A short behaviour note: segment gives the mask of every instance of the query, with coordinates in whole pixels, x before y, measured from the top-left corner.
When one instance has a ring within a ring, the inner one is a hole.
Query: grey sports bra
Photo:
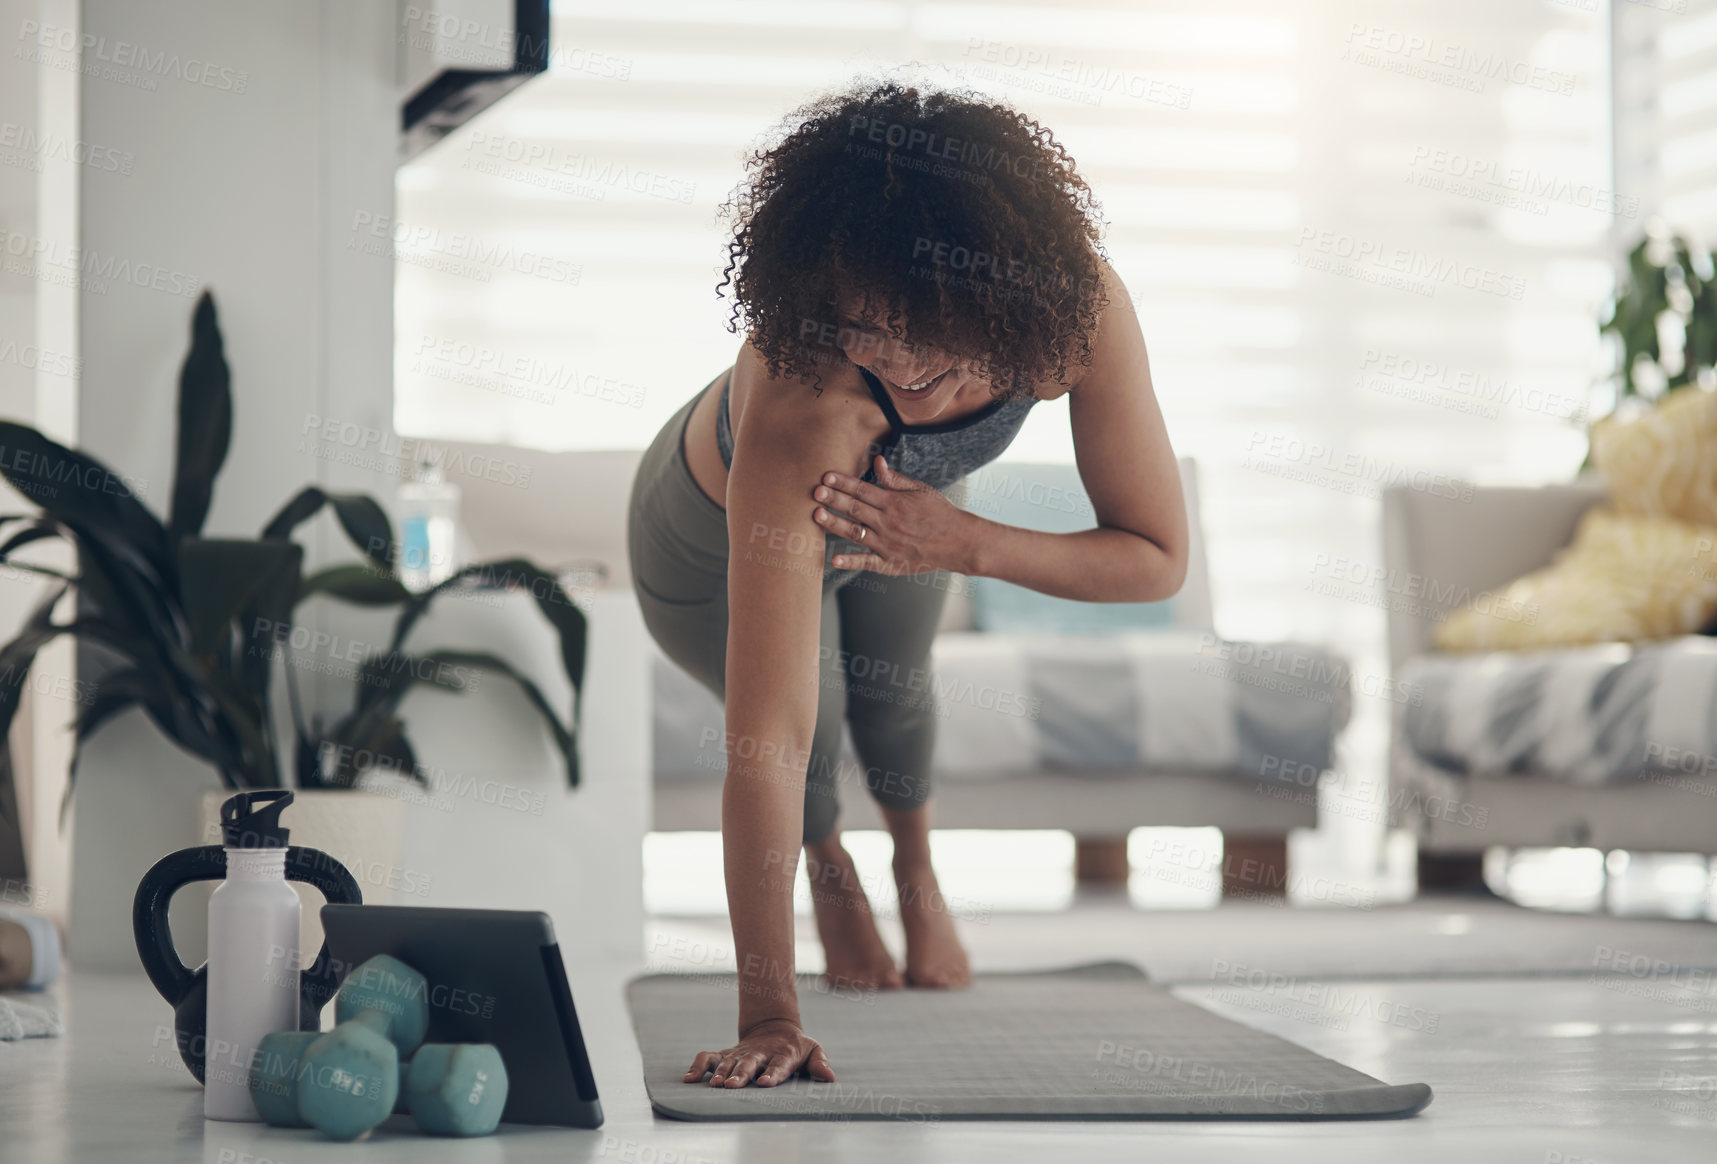
[[[941,490],[998,457],[1016,436],[1036,398],[995,401],[976,413],[939,425],[904,425],[885,387],[864,367],[859,372],[887,418],[892,433],[879,450],[894,470]],[[716,419],[717,444],[725,467],[731,467],[734,446],[728,407],[731,370],[725,378]],[[867,466],[863,480],[875,484],[875,468]]]

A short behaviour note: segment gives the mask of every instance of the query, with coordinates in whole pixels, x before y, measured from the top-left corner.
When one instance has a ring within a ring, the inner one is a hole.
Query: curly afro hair
[[[1030,395],[1032,384],[1065,375],[1070,365],[1088,365],[1099,313],[1108,302],[1103,292],[1098,204],[1067,152],[1044,125],[989,98],[884,82],[826,95],[793,112],[781,126],[779,140],[754,150],[747,159],[747,177],[723,209],[735,227],[719,292],[732,294],[731,330],[745,329],[773,376],[818,377],[819,365],[841,361],[842,309],[857,303],[901,343],[937,347],[965,360],[1004,397]]]

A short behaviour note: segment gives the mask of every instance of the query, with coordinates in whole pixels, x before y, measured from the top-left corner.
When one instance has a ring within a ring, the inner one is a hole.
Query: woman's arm
[[[1063,534],[1027,530],[975,517],[969,574],[1003,579],[1054,596],[1086,601],[1155,601],[1170,597],[1180,589],[1187,571],[1189,540],[1185,503],[1176,458],[1154,393],[1144,340],[1128,293],[1111,270],[1106,271],[1110,305],[1104,310],[1089,370],[1068,395],[1077,468],[1098,522],[1096,529]]]
[[[820,526],[855,540],[858,525],[867,526],[870,554],[837,557],[835,566],[899,574],[939,569],[1006,580],[1052,596],[1092,602],[1156,601],[1178,592],[1187,571],[1189,533],[1177,462],[1153,391],[1145,345],[1128,293],[1105,263],[1109,303],[1101,318],[1088,370],[1069,393],[1076,463],[1097,520],[1097,528],[1071,533],[1047,533],[1001,524],[958,509],[932,489],[895,473],[877,457],[877,487],[841,472],[827,473],[813,497],[838,513],[819,507],[814,515]]]
[[[803,1036],[795,987],[792,893],[802,840],[804,785],[819,696],[818,654],[824,537],[804,506],[805,492],[827,464],[858,465],[867,438],[846,420],[859,418],[838,393],[821,399],[798,381],[769,382],[759,374],[738,424],[726,495],[730,549],[728,576],[729,623],[726,662],[727,769],[722,798],[725,879],[739,975],[739,1044],[709,1063],[702,1054],[687,1077],[711,1067],[716,1085],[743,1086],[755,1075],[762,1086],[779,1083],[804,1064],[815,1077],[834,1078],[819,1046]]]

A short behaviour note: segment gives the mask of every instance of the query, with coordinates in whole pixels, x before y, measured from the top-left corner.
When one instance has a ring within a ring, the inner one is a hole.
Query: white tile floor
[[[620,988],[636,966],[574,966],[573,983],[608,1119],[596,1132],[507,1127],[495,1138],[456,1142],[424,1140],[398,1120],[358,1147],[333,1144],[306,1132],[203,1122],[198,1087],[157,1034],[171,1016],[142,976],[73,974],[52,993],[65,1012],[67,1037],[0,1045],[0,1160],[7,1164],[152,1164],[157,1161],[200,1161],[204,1164],[292,1164],[317,1160],[600,1161],[621,1164],[712,1164],[730,1161],[1034,1162],[1085,1159],[1188,1161],[1517,1161],[1535,1164],[1707,1161],[1717,1159],[1717,974],[1642,970],[1638,975],[1597,973],[1587,964],[1595,944],[1668,952],[1689,965],[1717,966],[1717,928],[1706,923],[1630,922],[1524,913],[1464,901],[1343,914],[1258,907],[1200,915],[1143,913],[1102,901],[1079,904],[1065,915],[998,918],[972,941],[983,965],[1069,962],[1138,950],[1149,965],[1154,934],[1174,965],[1196,969],[1227,953],[1282,967],[1327,965],[1330,942],[1344,947],[1349,962],[1375,943],[1390,976],[1324,984],[1306,975],[1264,992],[1188,981],[1181,994],[1389,1081],[1428,1081],[1437,1098],[1417,1119],[1374,1123],[1202,1123],[678,1124],[651,1116]],[[1508,978],[1473,977],[1449,945],[1496,942],[1513,928],[1563,970]],[[704,920],[662,923],[651,931],[660,951],[678,935],[697,942],[712,932]],[[1408,977],[1415,942],[1452,977]],[[1210,957],[1187,952],[1204,940]]]

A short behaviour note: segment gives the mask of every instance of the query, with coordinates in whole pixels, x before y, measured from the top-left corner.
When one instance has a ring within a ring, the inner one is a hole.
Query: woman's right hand
[[[700,1051],[684,1078],[687,1083],[698,1083],[713,1071],[708,1085],[715,1087],[741,1088],[754,1080],[758,1086],[769,1087],[781,1083],[802,1069],[813,1080],[834,1082],[835,1075],[820,1044],[805,1034],[797,1024],[789,1020],[777,1019],[759,1023],[743,1035],[738,1043],[724,1051]]]

